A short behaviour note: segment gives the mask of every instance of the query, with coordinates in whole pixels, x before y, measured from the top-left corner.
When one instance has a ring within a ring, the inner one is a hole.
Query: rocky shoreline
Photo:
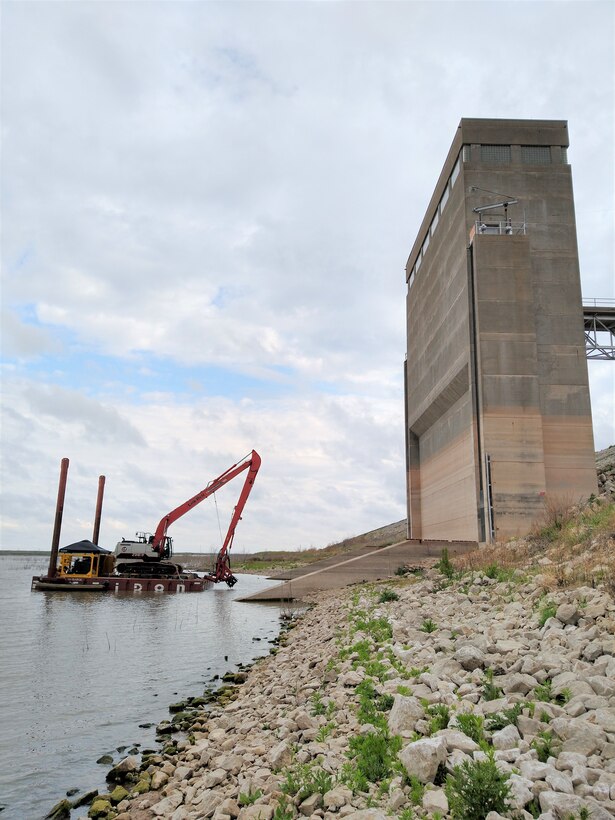
[[[405,578],[316,595],[309,610],[280,638],[280,646],[219,692],[214,703],[180,704],[166,731],[183,726],[182,739],[142,758],[127,758],[110,772],[111,792],[95,797],[87,816],[123,820],[215,818],[286,820],[296,817],[419,818],[538,818],[552,820],[615,818],[615,607],[613,579],[605,576],[603,584],[553,589],[548,575],[493,565],[458,573],[443,559],[436,568],[410,567]]]

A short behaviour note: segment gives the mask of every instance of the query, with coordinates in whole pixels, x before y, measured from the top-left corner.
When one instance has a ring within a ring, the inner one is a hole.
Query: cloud
[[[113,407],[106,407],[100,402],[83,395],[77,391],[64,389],[57,386],[28,385],[22,393],[26,401],[30,420],[40,416],[48,417],[54,424],[60,424],[73,430],[76,426],[83,437],[90,441],[98,441],[106,445],[115,446],[135,445],[139,447],[146,445],[143,437],[139,431]]]
[[[56,354],[61,351],[62,345],[49,329],[26,323],[9,310],[4,309],[0,318],[1,337],[1,348],[5,357],[20,359],[33,359],[48,354]]]
[[[70,455],[75,522],[87,520],[93,503],[90,473],[108,471],[109,538],[154,525],[158,517],[254,446],[263,451],[263,475],[255,491],[255,518],[244,522],[249,544],[288,546],[319,544],[404,517],[402,366],[405,348],[405,263],[460,116],[568,118],[584,291],[589,296],[613,296],[613,105],[613,7],[598,3],[524,3],[520,14],[503,3],[297,3],[7,4],[3,11],[3,292],[6,369],[5,471],[13,480],[11,545],[44,536],[47,510],[30,530],[16,496],[52,499],[59,457]],[[612,383],[590,368],[598,447],[610,442]],[[199,525],[178,521],[178,538],[200,543]],[[545,53],[544,42],[558,42],[558,49]]]
[[[112,411],[69,390],[42,391],[36,386],[8,380],[6,398],[11,408],[4,420],[9,445],[3,466],[5,486],[10,486],[10,472],[14,464],[37,465],[37,477],[27,495],[36,495],[40,502],[29,507],[28,517],[5,533],[5,547],[46,543],[55,499],[58,466],[61,456],[69,455],[71,462],[63,541],[85,537],[78,524],[93,517],[97,474],[105,473],[107,480],[102,536],[107,546],[139,529],[153,530],[163,515],[188,498],[255,448],[262,454],[263,465],[236,542],[247,549],[319,545],[403,516],[404,496],[403,488],[401,403],[397,396],[385,404],[364,397],[306,396],[267,401],[206,399],[190,404],[179,404],[170,396]],[[178,545],[213,549],[219,542],[216,505],[209,500],[173,526]],[[238,496],[241,478],[220,492],[218,502],[224,530]],[[5,505],[13,520],[25,506],[15,503],[15,491]],[[20,476],[20,487],[32,468]],[[365,439],[357,441],[357,430]]]

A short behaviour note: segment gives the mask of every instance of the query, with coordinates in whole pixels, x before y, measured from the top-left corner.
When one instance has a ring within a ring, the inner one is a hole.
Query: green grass
[[[314,716],[320,716],[326,714],[326,709],[325,705],[322,700],[322,694],[317,691],[312,695],[311,700],[312,704],[311,713]]]
[[[480,745],[485,745],[484,724],[484,719],[482,716],[470,713],[456,715],[456,722],[460,731]]]
[[[424,794],[425,787],[417,777],[411,774],[407,779],[409,788],[409,794],[410,800],[414,806],[421,807]]]
[[[440,559],[436,565],[436,569],[443,575],[450,580],[455,576],[455,569],[449,558],[448,548],[443,548]]]
[[[273,815],[273,820],[293,820],[294,816],[293,808],[286,795],[282,795],[279,799]]]
[[[501,814],[506,813],[509,807],[508,799],[510,794],[509,774],[502,772],[497,768],[494,758],[491,754],[486,760],[466,761],[454,768],[453,772],[446,780],[445,791],[449,802],[450,814],[459,820],[483,820],[491,810]]]
[[[401,748],[401,739],[397,736],[390,736],[388,732],[383,730],[361,735],[350,736],[348,755],[351,761],[343,766],[342,780],[354,791],[368,791],[370,783],[377,783],[391,776],[397,765],[397,755]]]
[[[490,669],[485,669],[484,678],[482,688],[482,696],[485,701],[490,701],[499,699],[502,695],[502,689],[493,683],[494,672]]]
[[[329,722],[325,725],[320,727],[315,737],[316,742],[323,743],[329,735],[331,735],[335,727],[335,723]]]
[[[387,589],[383,591],[378,599],[378,603],[384,603],[391,602],[399,600],[399,596],[396,592],[392,590]]]
[[[515,572],[514,568],[508,568],[502,567],[495,563],[493,563],[488,565],[482,570],[484,575],[499,582],[505,582],[513,580],[515,576]]]
[[[557,609],[557,605],[549,601],[548,601],[543,604],[540,610],[539,617],[539,626],[542,628],[549,619],[555,616]]]
[[[541,683],[535,688],[534,693],[536,700],[543,702],[551,702],[560,705],[564,705],[572,698],[572,693],[570,689],[564,688],[559,694],[555,695],[552,690],[552,681],[547,678],[542,685]]]
[[[429,735],[434,734],[439,731],[448,727],[450,720],[450,711],[449,707],[443,704],[438,704],[434,705],[426,705],[426,716],[429,720]]]
[[[536,750],[539,761],[545,763],[548,761],[549,757],[557,757],[557,753],[553,733],[549,730],[541,732],[531,743],[530,746]]]
[[[359,697],[359,708],[357,714],[358,721],[362,724],[370,724],[382,730],[386,730],[388,726],[387,719],[384,713],[388,711],[392,708],[394,698],[389,695],[378,695],[371,681],[365,679],[356,687],[355,692]]]
[[[437,624],[430,618],[426,618],[423,622],[419,630],[428,633],[432,633],[438,629]]]
[[[516,725],[518,717],[521,715],[523,707],[521,703],[516,703],[511,708],[502,710],[502,712],[493,714],[487,717],[486,726],[489,731],[494,731],[503,729],[507,725]]]
[[[263,794],[261,790],[257,789],[254,791],[250,790],[249,792],[245,793],[240,793],[238,800],[239,805],[243,807],[249,806],[255,803]]]
[[[324,771],[320,766],[321,758],[310,763],[302,764],[295,764],[284,771],[284,779],[280,786],[281,793],[294,797],[297,802],[301,802],[313,794],[317,793],[324,794],[332,788],[334,784],[333,777]]]

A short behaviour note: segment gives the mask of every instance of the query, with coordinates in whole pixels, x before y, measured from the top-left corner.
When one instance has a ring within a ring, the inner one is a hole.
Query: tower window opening
[[[549,146],[543,146],[521,145],[521,151],[522,163],[527,164],[542,165],[551,163],[551,151]]]
[[[480,146],[481,156],[481,161],[484,162],[500,164],[510,164],[511,160],[511,145],[495,145],[483,144]]]

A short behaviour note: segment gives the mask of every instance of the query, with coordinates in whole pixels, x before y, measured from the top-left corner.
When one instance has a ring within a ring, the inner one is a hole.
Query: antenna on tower
[[[489,211],[503,207],[505,220],[506,232],[511,234],[512,228],[510,219],[508,215],[508,206],[518,203],[518,199],[514,198],[513,196],[480,188],[475,186],[471,186],[468,192],[482,192],[490,194],[494,196],[505,197],[502,201],[492,204],[478,206],[472,209],[474,213],[478,213],[478,219],[482,224],[482,212]]]

